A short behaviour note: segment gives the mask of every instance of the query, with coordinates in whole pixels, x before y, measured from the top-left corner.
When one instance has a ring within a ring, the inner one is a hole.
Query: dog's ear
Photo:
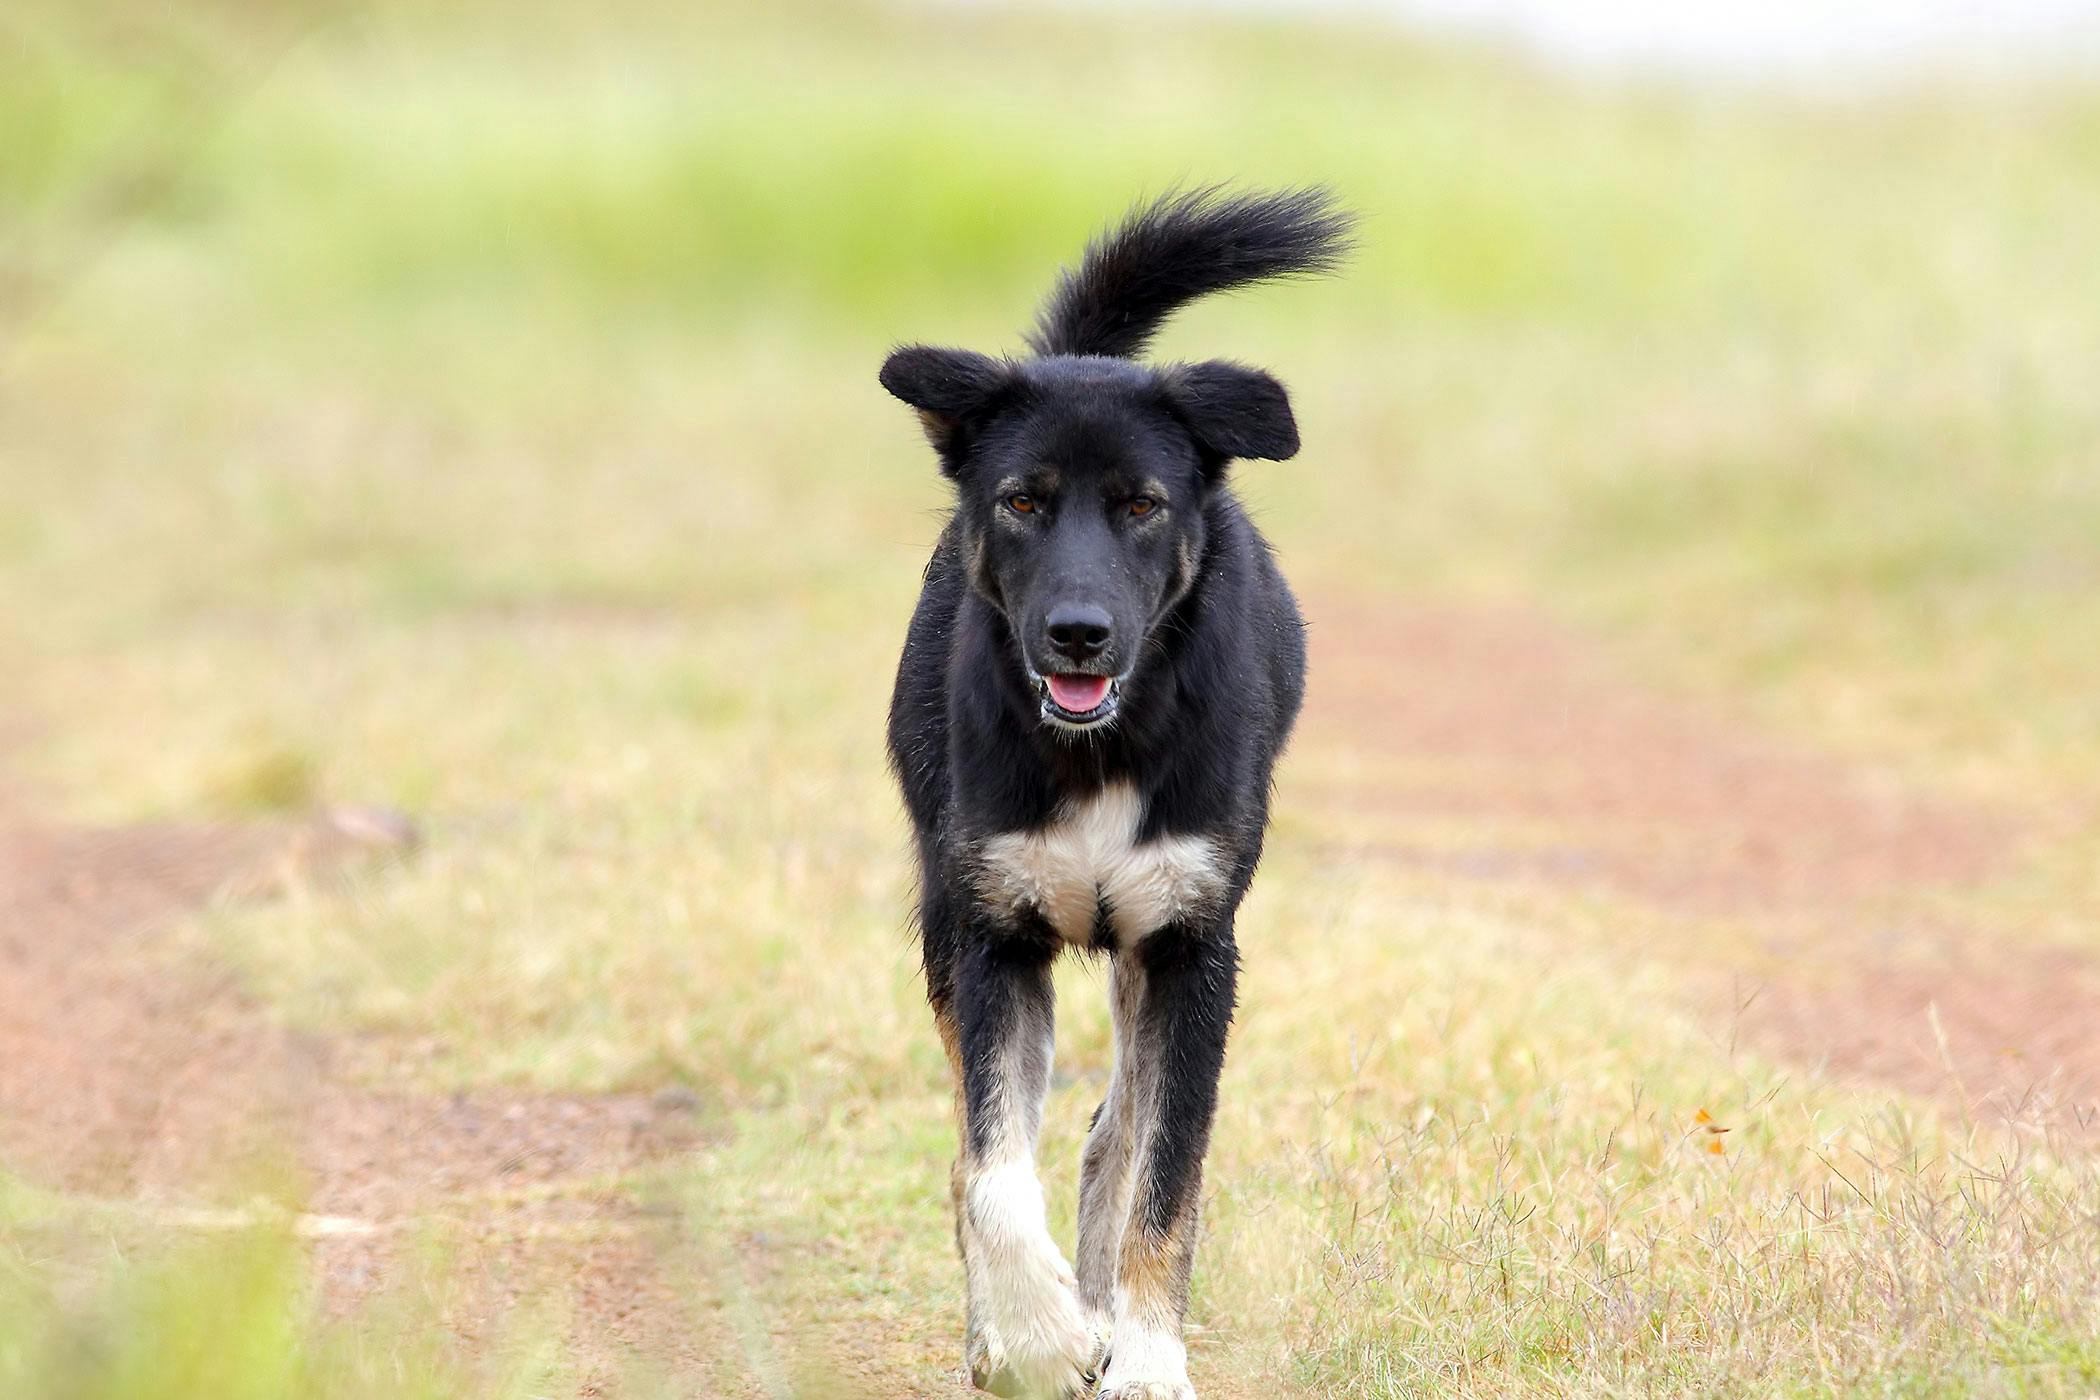
[[[944,468],[952,473],[951,449],[956,446],[959,430],[971,419],[989,411],[1014,383],[1013,369],[1008,363],[972,351],[915,345],[895,349],[885,361],[878,378],[886,391],[916,409],[929,440],[942,456]]]
[[[1165,370],[1163,379],[1170,403],[1206,457],[1206,466],[1213,470],[1236,458],[1285,460],[1297,453],[1300,440],[1286,390],[1273,376],[1259,370],[1225,361],[1208,361]]]

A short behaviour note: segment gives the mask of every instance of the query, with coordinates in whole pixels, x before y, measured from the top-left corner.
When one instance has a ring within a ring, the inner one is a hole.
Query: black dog
[[[1224,483],[1231,460],[1292,457],[1300,442],[1284,387],[1264,372],[1217,360],[1155,369],[1132,362],[1171,311],[1199,295],[1274,277],[1331,270],[1345,248],[1350,221],[1318,191],[1226,197],[1207,191],[1163,199],[1094,243],[1052,294],[1023,362],[919,345],[894,351],[881,370],[882,386],[917,410],[959,501],[929,564],[898,672],[889,724],[890,751],[917,834],[924,961],[932,1006],[956,1076],[961,1150],[951,1179],[969,1295],[967,1354],[977,1384],[1003,1394],[1061,1398],[1094,1393],[1119,1400],[1192,1398],[1181,1337],[1204,1158],[1235,995],[1234,916],[1260,858],[1274,765],[1300,707],[1305,669],[1301,617],[1263,539]],[[1052,961],[1067,945],[1109,954],[1117,1063],[1084,1149],[1076,1278],[1049,1234],[1033,1154],[1052,1060]]]

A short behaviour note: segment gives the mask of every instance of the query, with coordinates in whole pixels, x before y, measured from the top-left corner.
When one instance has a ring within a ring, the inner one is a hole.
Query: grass
[[[560,1367],[545,1349],[508,1338],[475,1357],[442,1332],[417,1323],[420,1308],[443,1286],[438,1277],[403,1267],[395,1289],[347,1317],[329,1317],[316,1294],[305,1251],[287,1216],[210,1229],[171,1243],[146,1210],[55,1197],[0,1176],[0,1383],[11,1394],[107,1400],[147,1395],[179,1400],[268,1400],[289,1395],[329,1400],[387,1397],[439,1400],[466,1395],[522,1399],[537,1394]]]
[[[0,414],[0,669],[37,742],[10,762],[85,821],[243,813],[373,798],[415,811],[427,849],[355,888],[209,912],[178,934],[186,953],[235,963],[271,1012],[317,1032],[414,1043],[421,1088],[515,1081],[568,1092],[687,1087],[721,1131],[671,1183],[699,1255],[694,1304],[732,1319],[719,1386],[842,1394],[823,1369],[854,1358],[901,1394],[950,1366],[956,1281],[944,1216],[947,1094],[905,931],[904,831],[877,752],[888,668],[942,495],[908,418],[872,382],[883,349],[911,337],[1010,349],[1051,269],[1137,192],[1208,178],[1333,183],[1368,219],[1351,276],[1200,309],[1172,333],[1169,351],[1226,350],[1276,366],[1297,389],[1308,452],[1240,480],[1307,589],[1552,601],[1657,677],[1739,698],[1772,725],[1983,795],[2087,799],[2100,736],[2100,407],[2088,380],[2100,346],[2100,91],[1915,85],[1842,102],[1580,82],[1363,26],[816,4],[668,12],[196,6],[23,9],[0,78],[0,270],[7,318]],[[1727,1045],[1633,936],[1698,937],[1646,913],[1566,903],[1510,910],[1334,852],[1291,807],[1243,922],[1250,970],[1213,1170],[1194,1354],[1207,1393],[2084,1393],[2098,1385],[2093,1171],[2079,1152],[1952,1126],[1919,1103],[1834,1088]],[[251,1341],[193,1393],[346,1394],[385,1392],[510,1393],[407,1316],[348,1335],[313,1317],[299,1253],[264,1235],[217,1256],[85,1269],[61,1290],[35,1242],[84,1230],[9,1208],[10,1275],[52,1303],[0,1311],[0,1357],[27,1393],[168,1394],[198,1334]],[[1067,1233],[1078,1133],[1107,1069],[1098,981],[1070,969],[1046,1160]],[[2009,895],[2072,924],[2094,895],[2074,851]],[[65,1341],[81,1324],[143,1338],[86,1360]],[[1301,764],[1347,766],[1348,736],[1307,734]],[[1714,1157],[1698,1111],[1734,1128]]]

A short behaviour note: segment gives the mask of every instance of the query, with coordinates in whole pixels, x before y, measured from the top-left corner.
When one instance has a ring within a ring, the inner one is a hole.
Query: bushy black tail
[[[1042,310],[1029,343],[1036,353],[1131,357],[1140,354],[1163,322],[1181,305],[1204,295],[1267,279],[1332,272],[1348,251],[1354,220],[1322,189],[1230,194],[1215,186],[1165,196],[1090,243],[1077,269],[1066,269]]]

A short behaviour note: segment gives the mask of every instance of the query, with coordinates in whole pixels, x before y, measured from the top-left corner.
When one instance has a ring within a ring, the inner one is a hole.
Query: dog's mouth
[[[1071,727],[1085,727],[1100,723],[1113,715],[1119,701],[1119,683],[1112,677],[1079,673],[1058,673],[1036,678],[1045,719]]]

